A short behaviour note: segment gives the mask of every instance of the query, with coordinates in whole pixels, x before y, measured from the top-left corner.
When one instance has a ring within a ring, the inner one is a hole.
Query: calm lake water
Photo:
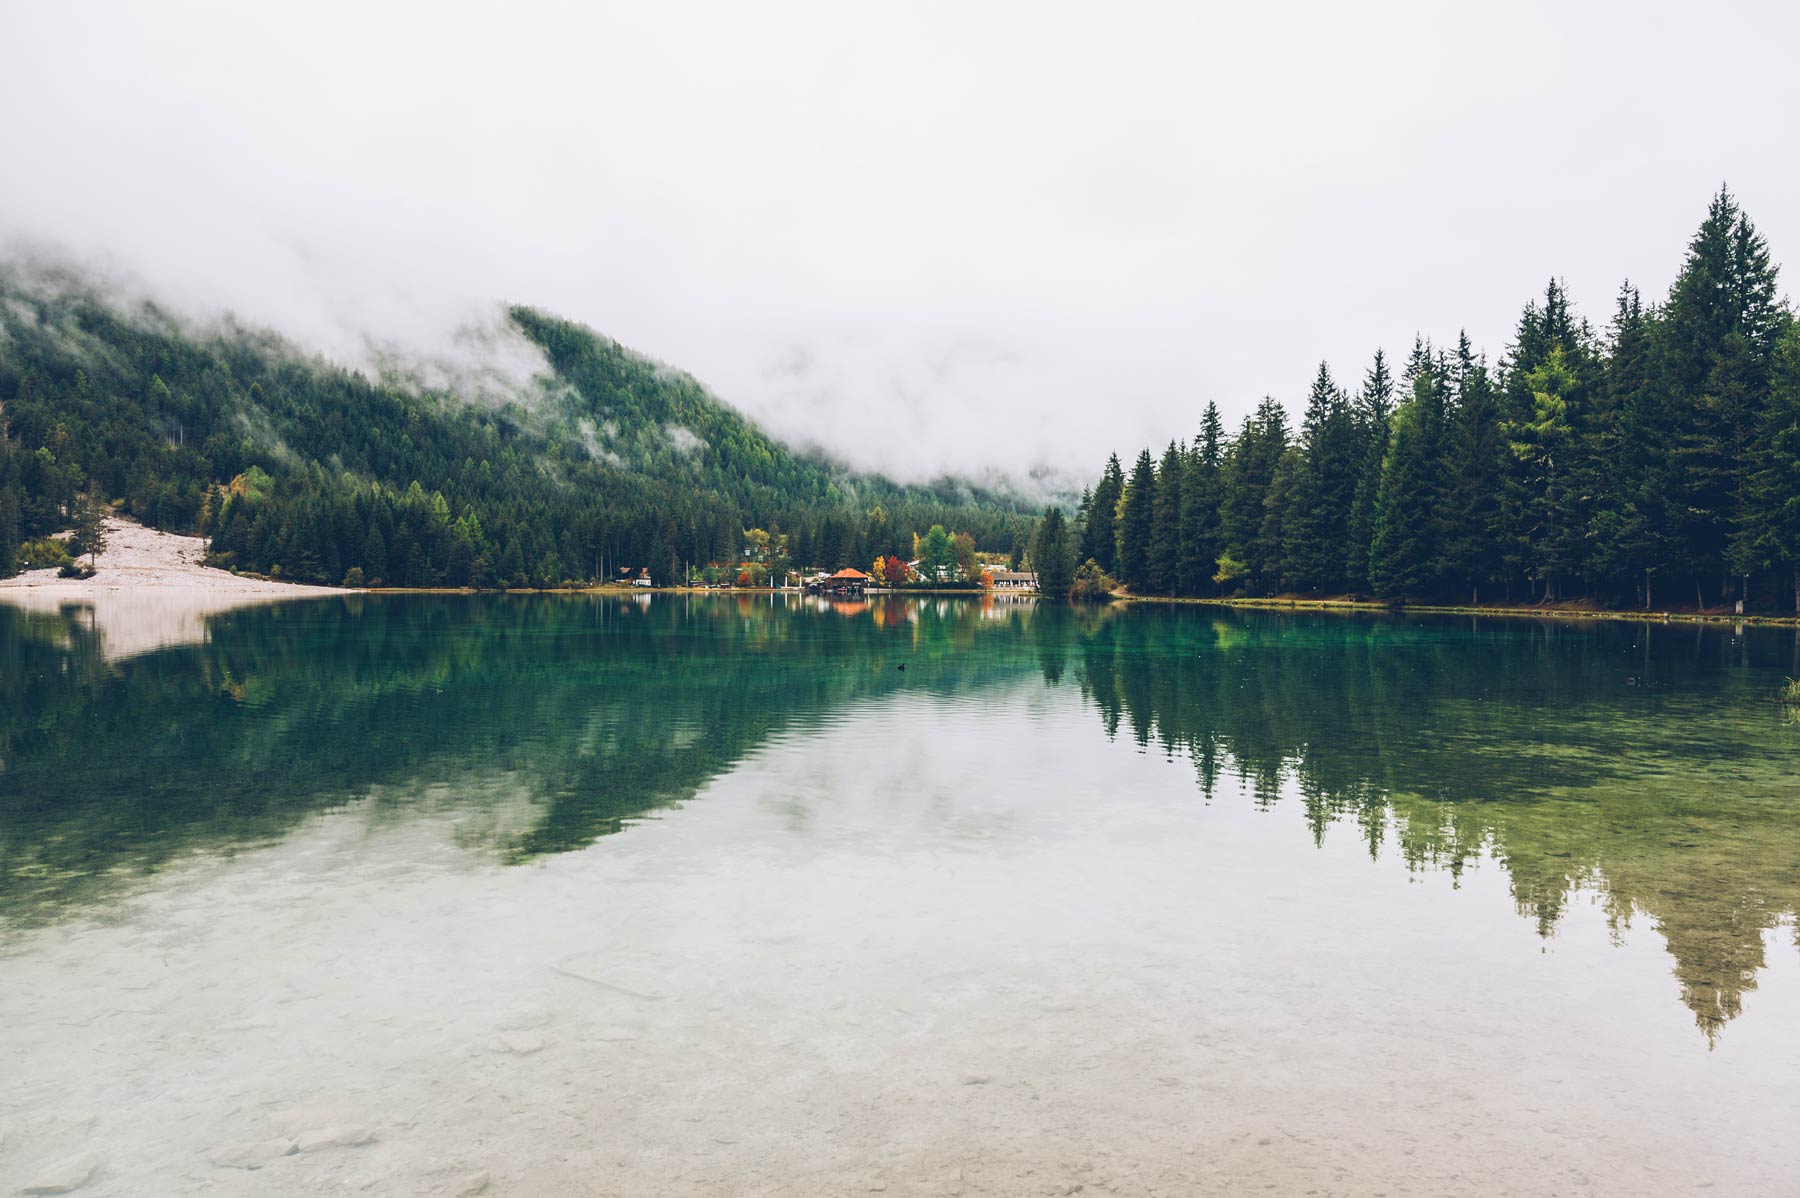
[[[0,1191],[82,1174],[82,1194],[1497,1194],[1794,1195],[1800,1187],[1800,732],[1768,696],[1800,663],[1795,632],[1632,624],[1254,614],[1184,607],[1094,611],[960,600],[858,602],[659,597],[344,597],[195,617],[122,605],[28,612],[0,605]]]

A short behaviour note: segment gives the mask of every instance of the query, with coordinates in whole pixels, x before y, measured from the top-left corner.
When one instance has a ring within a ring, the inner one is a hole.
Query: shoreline
[[[1248,610],[1339,613],[1359,615],[1403,615],[1410,614],[1457,615],[1541,619],[1626,621],[1644,623],[1726,624],[1800,628],[1800,615],[1693,611],[1674,609],[1636,610],[1562,606],[1459,604],[1395,604],[1363,600],[1287,598],[1232,598],[1114,595],[1115,602],[1134,604],[1198,605]]]
[[[415,594],[456,595],[495,594],[766,596],[806,594],[800,590],[766,587],[623,586],[611,583],[567,588],[376,587],[346,588],[245,576],[203,565],[205,539],[160,531],[114,516],[108,520],[108,548],[97,557],[95,575],[87,579],[60,579],[54,569],[40,569],[0,581],[0,601],[38,610],[98,599],[117,600],[136,595],[188,600],[189,605],[214,610],[235,604],[354,595]],[[1667,609],[1635,610],[1566,605],[1504,604],[1397,604],[1349,598],[1264,597],[1182,597],[1114,593],[1111,600],[1119,603],[1205,606],[1231,609],[1357,615],[1425,615],[1573,621],[1621,621],[1645,623],[1782,627],[1800,628],[1800,615]],[[957,588],[881,589],[870,595],[978,598],[999,593]],[[1041,594],[1007,591],[1006,597],[1053,602]]]
[[[207,547],[204,538],[165,532],[114,515],[106,519],[106,548],[94,558],[95,575],[84,579],[60,578],[55,567],[27,571],[0,582],[0,598],[38,607],[58,601],[77,602],[100,596],[117,596],[135,593],[188,594],[213,600],[323,597],[358,593],[351,589],[246,577],[202,564]]]
[[[416,587],[367,587],[354,590],[319,588],[325,592],[335,594],[427,594],[450,595],[502,594],[528,595],[551,594],[578,595],[638,595],[765,596],[782,595],[807,597],[806,592],[795,588],[639,586],[602,584],[590,586],[538,588]],[[869,590],[861,598],[921,596],[978,598],[985,594],[1002,594],[1011,597],[1042,599],[1046,597],[1036,592],[1014,591],[983,592],[978,589],[935,589]],[[847,596],[814,596],[810,597],[843,598]]]

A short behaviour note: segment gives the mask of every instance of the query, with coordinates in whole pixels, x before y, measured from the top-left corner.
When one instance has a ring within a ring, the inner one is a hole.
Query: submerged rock
[[[541,1008],[528,1008],[516,1012],[499,1024],[501,1029],[507,1031],[517,1031],[543,1028],[551,1022],[551,1012]]]
[[[353,1147],[367,1144],[375,1138],[371,1129],[361,1124],[313,1129],[300,1133],[295,1142],[298,1152],[309,1152],[328,1147]]]
[[[505,1032],[500,1035],[499,1042],[504,1049],[518,1055],[530,1055],[543,1049],[547,1043],[542,1037],[532,1033],[522,1032]]]
[[[461,1176],[453,1180],[449,1192],[459,1198],[472,1198],[485,1192],[490,1182],[490,1174],[484,1170]]]
[[[259,1169],[297,1151],[295,1142],[285,1138],[275,1138],[267,1140],[230,1146],[217,1151],[209,1158],[216,1167],[253,1170]]]
[[[45,1166],[20,1192],[29,1195],[52,1195],[69,1193],[86,1184],[99,1169],[99,1159],[91,1153],[67,1158]]]

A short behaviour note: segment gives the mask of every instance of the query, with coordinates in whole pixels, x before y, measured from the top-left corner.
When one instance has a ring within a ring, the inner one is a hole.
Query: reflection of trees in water
[[[223,850],[283,834],[314,812],[373,796],[378,820],[414,811],[408,800],[448,786],[460,805],[524,801],[532,812],[488,821],[505,830],[501,853],[514,860],[581,847],[642,813],[687,798],[774,734],[819,724],[843,706],[905,687],[951,692],[1030,674],[973,605],[917,605],[878,600],[857,617],[782,603],[546,597],[363,597],[243,611],[212,619],[208,641],[110,665],[80,620],[0,608],[0,919],[35,921],[129,885],[130,878],[194,850]]]
[[[206,641],[111,664],[79,616],[0,609],[0,922],[35,922],[132,887],[134,878],[194,851],[222,852],[287,833],[317,811],[366,800],[374,820],[410,818],[441,792],[467,827],[511,861],[582,847],[645,812],[688,798],[770,738],[823,725],[845,706],[905,688],[950,694],[1030,677],[1081,688],[1111,735],[1190,760],[1208,800],[1231,774],[1266,808],[1292,795],[1316,840],[1336,825],[1414,869],[1460,873],[1485,856],[1504,865],[1518,909],[1549,936],[1577,892],[1595,893],[1616,929],[1647,917],[1667,940],[1685,1000],[1710,1036],[1738,1013],[1764,962],[1764,936],[1800,907],[1800,785],[1786,769],[1800,734],[1757,700],[1783,672],[1800,674],[1800,640],[1685,628],[1245,615],[1173,608],[1111,609],[875,596],[854,609],[742,595],[725,601],[641,595],[622,600],[585,597],[360,597],[246,610],[210,619]]]
[[[1614,624],[1418,621],[1192,613],[1163,609],[1101,621],[1081,635],[1079,679],[1110,734],[1192,758],[1208,800],[1227,771],[1239,776],[1258,805],[1273,806],[1288,785],[1317,840],[1334,824],[1354,825],[1374,857],[1389,849],[1414,869],[1441,869],[1455,876],[1484,855],[1503,864],[1518,908],[1548,937],[1578,891],[1596,892],[1616,930],[1647,916],[1667,941],[1685,1001],[1709,1038],[1738,1013],[1764,962],[1764,937],[1800,910],[1800,783],[1790,769],[1796,738],[1759,699],[1800,649],[1785,633],[1739,638],[1720,631]]]

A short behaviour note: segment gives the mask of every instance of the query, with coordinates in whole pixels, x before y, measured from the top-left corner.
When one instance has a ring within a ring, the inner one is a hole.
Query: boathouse
[[[870,576],[856,569],[847,567],[814,583],[819,593],[836,595],[863,594],[871,580]]]

